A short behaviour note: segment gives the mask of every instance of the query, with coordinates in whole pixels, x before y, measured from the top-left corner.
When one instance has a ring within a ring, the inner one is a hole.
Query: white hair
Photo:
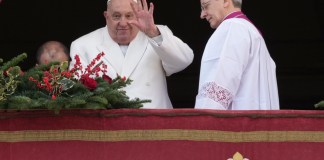
[[[111,0],[107,0],[107,5],[108,5]],[[133,0],[133,1],[137,3],[137,0]]]
[[[242,4],[242,0],[232,0],[233,3],[235,7],[237,7],[241,8]]]

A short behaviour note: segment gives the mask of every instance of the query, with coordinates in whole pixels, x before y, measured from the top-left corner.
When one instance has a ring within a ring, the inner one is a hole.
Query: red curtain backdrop
[[[232,158],[234,154],[238,152],[245,158],[252,160],[276,160],[280,159],[307,160],[323,160],[322,151],[324,147],[324,111],[295,111],[291,110],[271,111],[223,111],[184,109],[162,110],[129,109],[119,110],[74,110],[62,111],[59,115],[49,111],[40,111],[0,112],[0,160],[122,160],[225,160]]]

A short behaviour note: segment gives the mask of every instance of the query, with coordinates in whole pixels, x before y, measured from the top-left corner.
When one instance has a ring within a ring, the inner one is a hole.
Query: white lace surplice
[[[270,56],[264,41],[258,30],[249,22],[243,19],[233,18],[223,22],[217,29],[210,38],[207,44],[202,58],[198,93],[196,100],[195,108],[233,110],[258,110],[279,109],[279,102],[276,78],[275,64]]]

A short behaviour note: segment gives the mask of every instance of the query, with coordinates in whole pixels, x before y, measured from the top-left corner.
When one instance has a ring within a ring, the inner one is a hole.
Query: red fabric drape
[[[74,110],[62,111],[58,116],[50,111],[32,111],[10,112],[0,111],[0,160],[20,160],[24,159],[37,160],[124,160],[196,160],[200,159],[207,160],[226,160],[231,157],[237,152],[241,153],[245,158],[256,160],[292,159],[305,160],[322,160],[321,150],[324,146],[324,111],[296,111],[292,110],[272,111],[227,111],[180,109],[168,110],[123,109],[119,110]]]

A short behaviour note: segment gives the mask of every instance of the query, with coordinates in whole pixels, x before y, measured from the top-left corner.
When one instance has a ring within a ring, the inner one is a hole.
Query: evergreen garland
[[[131,84],[131,80],[124,77],[117,76],[117,78],[113,79],[105,77],[99,76],[98,72],[101,71],[105,72],[105,70],[98,68],[101,64],[95,66],[93,65],[88,66],[87,71],[83,71],[78,75],[82,78],[80,79],[75,78],[76,70],[68,70],[68,66],[67,62],[60,63],[56,62],[50,63],[51,64],[39,65],[30,69],[21,75],[21,71],[17,64],[28,56],[24,53],[14,58],[0,67],[0,109],[28,110],[29,109],[47,109],[55,111],[57,113],[63,109],[106,109],[129,108],[141,108],[144,103],[152,102],[150,100],[130,99],[122,89],[123,88]],[[98,61],[101,57],[99,56],[94,62]],[[91,78],[90,76],[96,74],[95,78]],[[91,81],[90,85],[86,83]],[[91,86],[96,83],[95,87]]]
[[[21,72],[21,70],[19,66],[17,66],[18,63],[24,59],[27,58],[27,54],[25,53],[24,53],[20,55],[7,62],[0,66],[0,102],[7,100],[7,98],[11,95],[15,93],[17,87],[19,82],[17,79],[19,76]],[[0,59],[0,64],[2,64],[3,63],[3,59]]]

